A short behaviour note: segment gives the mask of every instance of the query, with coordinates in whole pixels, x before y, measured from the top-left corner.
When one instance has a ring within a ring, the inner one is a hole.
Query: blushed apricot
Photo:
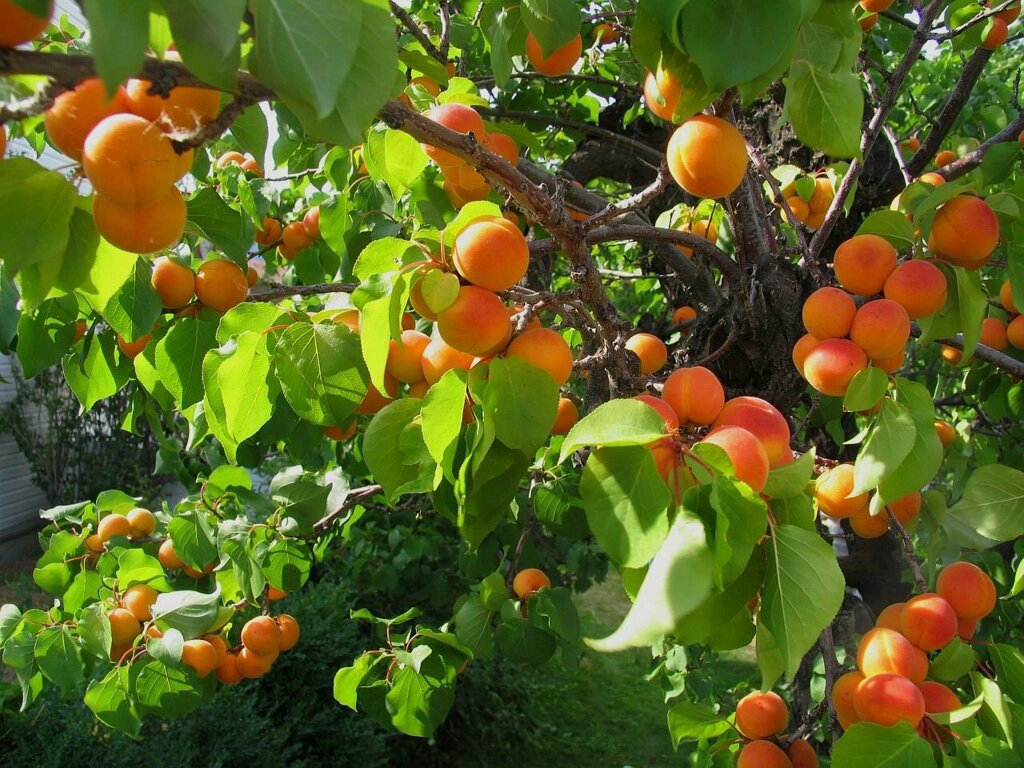
[[[889,530],[889,523],[888,519],[884,514],[872,515],[866,508],[858,512],[849,517],[850,526],[854,533],[860,537],[866,539],[878,538],[886,534]]]
[[[717,117],[706,115],[696,115],[682,123],[675,131],[669,141],[666,154],[670,172],[677,183],[690,194],[702,198],[718,198],[728,196],[740,185],[746,172],[748,162],[745,142],[741,133],[730,123]]]
[[[459,275],[472,284],[496,292],[503,291],[518,283],[526,274],[529,264],[529,247],[523,234],[509,221],[494,217],[488,217],[468,224],[456,237],[452,256],[454,265]]]
[[[889,629],[897,632],[901,631],[900,617],[903,607],[907,604],[904,602],[898,602],[889,605],[879,613],[874,626]]]
[[[995,214],[984,200],[970,195],[959,195],[946,202],[935,215],[927,247],[945,261],[974,271],[987,263],[999,240],[999,224]]]
[[[100,519],[97,528],[97,534],[103,542],[107,542],[112,537],[117,536],[130,537],[132,530],[131,523],[125,515],[115,513],[107,515]]]
[[[575,403],[571,399],[564,397],[559,397],[556,419],[551,431],[551,435],[563,435],[568,433],[571,428],[575,425],[579,417],[578,409]]]
[[[1024,315],[1018,315],[1011,320],[1006,329],[1007,341],[1011,345],[1016,349],[1024,349]]]
[[[53,14],[54,6],[53,0],[49,1],[47,14],[45,18],[36,16],[10,0],[0,0],[0,47],[12,48],[36,39],[46,29]]]
[[[476,355],[490,353],[509,331],[509,318],[504,305],[494,293],[472,285],[459,287],[458,296],[453,304],[438,315],[438,333],[449,345],[465,353]]]
[[[236,670],[243,678],[254,679],[260,677],[268,672],[277,657],[277,652],[264,655],[256,654],[247,647],[243,647],[237,654],[236,659]]]
[[[944,274],[931,262],[920,260],[911,260],[898,265],[887,279],[883,289],[885,298],[896,302],[904,308],[911,319],[917,319],[929,316],[941,310],[947,301],[947,282]]]
[[[599,45],[606,45],[611,44],[619,40],[620,36],[619,32],[609,23],[603,22],[596,25],[593,30],[594,41]]]
[[[640,361],[640,372],[645,375],[653,373],[664,367],[667,362],[668,352],[664,343],[657,337],[648,333],[636,333],[625,342],[625,348],[637,355]]]
[[[1000,286],[999,293],[999,301],[1003,308],[1010,314],[1020,314],[1019,310],[1014,303],[1012,286],[1009,279],[1005,279]]]
[[[955,637],[957,628],[957,617],[951,605],[943,597],[933,593],[925,593],[911,598],[904,607],[900,616],[902,634],[914,645],[926,651],[936,650],[945,646]]]
[[[782,733],[788,724],[789,718],[789,711],[783,699],[773,691],[763,692],[753,692],[743,697],[736,705],[736,724],[739,731],[749,739],[762,739]]]
[[[885,628],[875,628],[868,631],[860,641],[857,651],[857,664],[861,672],[867,677],[884,674],[896,674],[909,678],[913,676],[917,665],[913,644],[898,631]]]
[[[679,426],[678,418],[674,410],[661,398],[646,394],[642,394],[634,397],[633,399],[643,402],[658,412],[665,423],[665,430],[670,433],[678,430]]]
[[[166,539],[161,544],[158,550],[158,558],[161,564],[166,568],[172,570],[183,569],[187,564],[178,556],[170,539]]]
[[[850,339],[861,348],[868,357],[874,360],[891,357],[903,350],[910,336],[910,319],[905,309],[899,304],[888,299],[879,299],[868,302],[859,308],[850,329]]]
[[[802,310],[802,317],[804,326],[810,335],[819,340],[845,337],[849,334],[858,309],[851,295],[842,289],[831,287],[822,287],[813,292],[804,303]]]
[[[675,123],[674,117],[681,93],[681,85],[673,72],[669,69],[659,65],[654,72],[647,72],[643,84],[644,101],[647,109],[662,119],[670,123]]]
[[[484,125],[480,116],[472,107],[453,102],[435,106],[426,113],[430,119],[447,128],[459,133],[472,133],[481,140],[485,133]],[[441,167],[459,165],[463,163],[461,159],[443,150],[427,144],[421,144],[428,156]]]
[[[160,124],[164,129],[185,132],[194,132],[213,120],[218,114],[220,102],[220,94],[217,90],[179,86],[172,88],[166,97],[148,92],[152,85],[148,80],[130,79],[126,86],[127,101],[131,112],[152,122]]]
[[[894,516],[905,526],[913,520],[919,514],[922,504],[922,498],[921,493],[917,491],[892,502],[888,505]]]
[[[430,342],[430,338],[425,334],[414,330],[404,330],[401,335],[401,343],[392,339],[389,343],[389,348],[386,366],[387,372],[400,382],[411,384],[424,380],[422,361],[423,351]]]
[[[324,428],[324,435],[329,438],[337,442],[342,442],[348,440],[355,434],[357,426],[354,420],[345,428],[338,426],[328,426]]]
[[[264,218],[262,228],[257,229],[255,237],[255,242],[260,245],[267,246],[274,244],[280,240],[283,232],[281,224],[278,220],[268,216]]]
[[[103,238],[121,250],[140,254],[149,253],[174,246],[180,239],[184,231],[187,215],[186,207],[180,191],[171,185],[164,197],[144,207],[130,207],[123,206],[101,194],[97,193],[93,200],[93,214],[97,230]]]
[[[763,445],[752,433],[741,427],[726,425],[714,429],[700,442],[715,445],[723,449],[731,461],[736,478],[745,482],[756,492],[760,492],[766,483],[769,469],[768,457]]]
[[[248,282],[245,274],[237,264],[226,259],[213,259],[203,263],[197,273],[195,283],[195,293],[200,302],[222,314],[244,301],[248,292]]]
[[[300,635],[300,628],[298,622],[291,615],[285,614],[281,614],[276,618],[280,631],[280,640],[279,651],[287,651],[294,647],[298,642]]]
[[[886,280],[896,267],[897,253],[894,247],[884,238],[871,234],[855,235],[840,245],[836,250],[833,264],[837,278],[843,287],[853,293],[863,296],[869,296],[881,292]]]
[[[893,4],[894,0],[860,0],[860,5],[863,10],[867,12],[879,13],[888,9]]]
[[[85,141],[89,133],[105,118],[129,110],[124,88],[118,87],[113,97],[108,98],[105,87],[99,78],[91,78],[82,82],[74,89],[60,94],[45,114],[44,121],[46,132],[51,144],[67,156],[78,161],[82,160]]]
[[[821,393],[832,396],[844,396],[851,380],[859,372],[867,369],[867,357],[861,347],[846,339],[827,339],[821,341],[808,352],[804,360],[803,367],[804,376],[811,385]]]
[[[919,181],[929,184],[934,187],[940,186],[946,183],[945,178],[940,174],[933,172],[929,172],[921,175],[918,180]]]
[[[314,241],[322,238],[320,226],[320,206],[312,206],[303,217],[302,222],[303,227],[307,235]]]
[[[905,361],[905,349],[902,349],[892,356],[871,361],[872,366],[880,369],[888,375],[892,375],[902,367]]]
[[[713,245],[718,241],[718,230],[712,219],[699,219],[693,220],[685,219],[676,224],[675,229],[679,231],[694,234],[706,240]],[[692,257],[694,248],[680,244],[676,244],[676,248],[686,256]]]
[[[107,617],[110,623],[111,637],[113,646],[130,646],[141,631],[141,624],[132,612],[125,608],[115,608],[109,612]]]
[[[181,308],[191,300],[194,294],[195,276],[191,269],[166,257],[160,257],[153,262],[153,270],[151,278],[151,283],[161,300],[162,306],[171,309]]]
[[[155,589],[145,584],[136,584],[125,590],[121,597],[121,605],[132,613],[139,622],[152,620],[151,609],[159,594]]]
[[[572,351],[565,339],[558,333],[549,329],[539,328],[523,332],[509,344],[506,353],[507,357],[518,357],[547,372],[561,388],[571,376],[573,359]]]
[[[967,641],[972,639],[977,629],[980,619],[974,618],[969,618],[958,617],[958,623],[957,634],[962,640]]]
[[[801,337],[794,345],[792,353],[792,360],[795,366],[802,376],[804,375],[804,364],[807,356],[812,349],[819,343],[819,339],[808,333]]]
[[[923,694],[915,684],[906,678],[895,674],[880,674],[866,679],[859,685],[854,695],[854,705],[861,720],[889,727],[901,722],[908,722],[915,728],[925,716],[925,706]]]
[[[217,678],[221,683],[229,685],[234,685],[238,683],[244,678],[238,667],[238,657],[236,653],[228,652],[219,666],[216,671]]]
[[[865,679],[864,674],[858,671],[852,671],[844,674],[835,681],[832,691],[832,704],[841,726],[845,729],[860,721],[854,703],[854,695],[861,682]]]
[[[691,423],[701,425],[709,425],[720,415],[725,403],[724,388],[715,374],[703,366],[676,369],[666,380],[662,392],[662,399],[670,405],[677,415],[681,424]]]
[[[792,763],[793,768],[818,768],[819,764],[819,760],[817,754],[814,749],[808,741],[802,738],[796,740],[792,743],[787,751],[787,755]]]
[[[514,139],[507,134],[499,132],[490,132],[485,134],[482,142],[488,150],[498,155],[514,166],[517,164],[519,157],[519,150]],[[520,227],[516,224],[517,229]]]
[[[380,392],[372,382],[368,384],[367,392],[363,399],[355,409],[355,413],[363,415],[371,415],[377,413],[387,405],[398,395],[399,383],[387,370],[384,375],[385,387],[385,393]]]
[[[944,449],[948,449],[956,439],[956,432],[952,425],[945,421],[941,420],[936,420],[934,424],[937,434]]]
[[[873,13],[862,17],[859,21],[859,25],[863,33],[864,32],[868,32],[877,25],[879,18],[879,14]]]
[[[474,356],[456,349],[445,342],[442,338],[438,337],[431,340],[423,352],[422,365],[426,383],[431,385],[435,383],[449,370],[455,369],[470,370],[474,360]]]
[[[545,57],[539,43],[532,33],[528,33],[525,45],[526,56],[536,72],[548,76],[558,76],[569,72],[580,58],[582,51],[582,38],[579,34],[567,43]]]
[[[981,618],[991,613],[995,606],[997,596],[995,586],[991,578],[977,566],[962,560],[946,566],[939,574],[936,584],[936,592],[951,605],[958,617],[970,619]]]
[[[1007,22],[997,16],[991,18],[989,21],[990,26],[981,44],[981,47],[988,50],[995,50],[1001,46],[1007,39],[1009,35]]]
[[[190,170],[193,156],[192,149],[178,156],[167,138],[154,123],[135,115],[125,113],[112,115],[99,122],[86,138],[83,150],[83,168],[96,191],[117,205],[130,208],[142,208],[151,206],[167,196],[169,189]]]
[[[1009,345],[1007,328],[1004,322],[997,318],[989,317],[982,321],[979,342],[999,351],[1005,350]]]
[[[514,578],[513,583],[513,590],[519,598],[525,600],[537,592],[542,588],[551,588],[551,582],[549,577],[542,571],[536,568],[526,568],[518,572]]]
[[[925,713],[930,714],[935,714],[951,712],[961,708],[962,704],[956,694],[949,687],[934,681],[926,681],[918,684],[925,703]]]
[[[760,398],[749,396],[740,396],[731,399],[725,403],[723,409],[711,426],[716,427],[727,425],[735,425],[748,430],[762,443],[769,458],[769,467],[774,468],[787,463],[793,458],[790,446],[791,434],[788,423],[782,413],[770,403]]]
[[[739,751],[736,764],[737,768],[792,768],[792,764],[784,751],[774,743],[764,740],[756,740],[743,745]]]
[[[1005,9],[994,14],[995,17],[1000,19],[1008,25],[1017,19],[1021,13],[1021,3],[1018,2],[1011,5]],[[984,4],[987,7],[993,7],[1003,4],[994,0],[987,0]]]
[[[196,670],[200,677],[205,677],[219,667],[219,655],[213,645],[204,640],[192,639],[184,642],[182,650],[182,662]]]
[[[263,655],[275,654],[279,649],[281,642],[281,630],[277,623],[268,616],[258,616],[246,622],[241,631],[241,640],[246,649],[256,654]]]
[[[223,169],[231,165],[236,165],[241,166],[244,161],[245,163],[246,158],[242,153],[231,150],[232,151],[227,151],[220,155],[215,162],[215,167],[218,169]]]
[[[851,497],[850,494],[854,487],[854,464],[842,463],[827,470],[816,479],[814,493],[815,500],[822,512],[835,519],[847,518],[866,509],[868,502],[868,494],[864,493]]]

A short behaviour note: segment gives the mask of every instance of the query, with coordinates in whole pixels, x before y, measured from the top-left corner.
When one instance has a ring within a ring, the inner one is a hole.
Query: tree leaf
[[[559,464],[575,451],[587,446],[616,446],[645,445],[664,437],[665,422],[654,409],[639,401],[631,399],[616,399],[600,405],[576,424],[569,432],[564,440],[559,458]]]
[[[36,637],[34,651],[36,662],[45,677],[59,686],[65,694],[73,690],[84,678],[84,671],[79,647],[72,636],[67,626],[45,627]]]
[[[203,593],[190,590],[177,590],[173,592],[160,594],[151,609],[154,619],[164,626],[179,630],[185,639],[194,639],[207,632],[216,622],[220,607],[221,597],[219,589],[212,593]]]
[[[426,167],[429,161],[426,154],[417,141],[408,134],[394,129],[371,130],[364,145],[364,160],[373,177],[385,180],[396,200],[414,183]]]
[[[462,428],[462,423],[466,399],[467,373],[459,370],[451,370],[444,373],[441,379],[430,387],[424,399],[422,410],[422,428],[423,438],[429,452],[450,482],[455,483],[454,467],[455,455]]]
[[[320,324],[296,323],[281,333],[274,355],[282,390],[288,402],[299,417],[320,425],[339,425],[344,423],[365,396],[367,389],[367,374],[361,358],[358,339],[345,325],[332,323]]]
[[[721,715],[706,707],[683,700],[675,703],[670,707],[667,714],[668,726],[673,741],[673,745],[676,749],[681,742],[704,739],[711,739],[728,731],[730,727],[728,721]]]
[[[148,44],[149,16],[148,3],[141,3],[134,0],[85,0],[83,9],[88,20],[92,54],[94,58],[98,75],[104,83],[108,95],[112,95],[124,81],[138,73],[144,62],[146,48]]]
[[[382,486],[389,502],[393,503],[401,494],[432,491],[435,465],[424,443],[418,416],[424,402],[414,398],[395,400],[376,414],[364,434],[363,443],[364,458],[372,474]]]
[[[919,737],[915,729],[907,723],[900,723],[891,728],[869,723],[862,722],[852,725],[835,744],[832,754],[832,768],[918,768],[935,763],[931,748],[927,741]]]
[[[167,15],[175,43],[185,65],[201,79],[220,88],[233,89],[236,84],[236,76],[240,60],[239,28],[246,8],[245,0],[220,0],[214,4],[200,0],[159,0]],[[262,152],[255,157],[262,158]]]
[[[203,363],[204,409],[210,428],[223,445],[228,458],[233,461],[238,444],[255,434],[270,419],[277,394],[278,381],[271,376],[271,361],[267,349],[267,336],[247,331],[219,348],[208,351]]]
[[[520,358],[513,357],[506,359],[494,358],[488,366],[488,381],[483,395],[485,416],[493,425],[497,439],[510,448],[531,453],[547,440],[554,425],[558,406],[558,386],[548,373]]]
[[[98,401],[112,396],[128,383],[130,363],[125,357],[115,355],[115,341],[112,334],[102,334],[94,337],[87,350],[77,349],[70,355],[64,358],[62,366],[66,380],[85,410],[90,410]]]
[[[180,410],[201,401],[203,397],[202,364],[206,353],[217,346],[216,338],[217,324],[202,320],[186,317],[176,321],[162,339],[157,343],[155,354],[156,366],[161,382],[175,398]]]
[[[977,468],[967,480],[962,498],[948,510],[947,515],[958,520],[979,534],[997,542],[1011,541],[1024,533],[1024,472],[1005,466],[993,464]]]
[[[77,197],[74,187],[59,173],[46,170],[37,163],[26,158],[11,157],[0,163],[0,252],[8,274],[12,277],[28,265],[62,259],[69,242],[71,220]]]
[[[890,210],[880,210],[872,213],[862,222],[856,233],[857,235],[866,234],[873,234],[884,238],[898,250],[902,250],[916,243],[915,227],[902,212]]]
[[[118,666],[111,669],[102,680],[95,680],[91,682],[85,696],[84,702],[100,721],[110,727],[125,733],[133,738],[138,738],[143,723],[129,694],[131,687],[131,668],[127,666]]]
[[[34,312],[21,313],[17,327],[18,342],[17,355],[25,378],[32,378],[46,368],[59,362],[70,347],[75,334],[75,321],[78,315],[78,303],[71,295],[43,301]]]
[[[856,495],[873,489],[887,477],[894,473],[911,450],[917,438],[917,429],[912,415],[906,406],[888,399],[883,402],[882,409],[877,422],[871,429],[858,454],[855,464],[855,484],[852,494]]]
[[[445,719],[454,701],[454,691],[452,687],[433,684],[425,676],[418,673],[411,667],[400,667],[392,677],[392,686],[386,696],[386,700],[392,723],[400,732],[413,736],[430,737]]]
[[[556,50],[567,44],[580,33],[582,18],[579,6],[571,0],[524,0],[520,8],[523,22],[528,30],[537,40],[545,57],[549,56]]]
[[[255,231],[254,226],[250,219],[229,206],[212,187],[204,187],[191,196],[186,202],[188,224],[201,235],[209,240],[231,260],[244,269],[247,263],[248,249],[253,240]]]

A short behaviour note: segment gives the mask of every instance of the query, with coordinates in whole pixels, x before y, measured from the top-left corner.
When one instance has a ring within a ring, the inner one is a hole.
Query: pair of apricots
[[[737,754],[737,768],[817,768],[819,762],[816,751],[805,739],[799,738],[789,742],[785,751],[775,739],[785,731],[789,723],[790,713],[784,700],[774,691],[750,693],[737,703],[735,714],[735,727],[746,740]]]

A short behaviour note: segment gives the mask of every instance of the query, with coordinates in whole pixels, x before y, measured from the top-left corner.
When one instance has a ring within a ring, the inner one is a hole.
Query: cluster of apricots
[[[197,670],[203,677],[215,668],[218,680],[229,685],[236,684],[245,678],[254,679],[266,674],[277,659],[280,652],[288,651],[297,644],[300,634],[298,622],[289,614],[281,614],[275,617],[259,616],[248,621],[241,630],[241,647],[219,653],[217,666]],[[183,653],[183,660],[188,663]]]
[[[792,741],[785,750],[774,739],[785,731],[789,723],[790,713],[784,700],[777,693],[769,692],[754,692],[742,698],[737,704],[735,712],[735,726],[745,740],[737,755],[736,768],[817,768],[819,762],[815,750],[805,739],[799,738]]]
[[[1024,317],[1014,303],[1012,287],[1008,279],[1001,284],[999,292],[999,299],[1001,305],[1011,318],[1005,326],[1005,333],[1008,344],[1019,350],[1024,350]]]
[[[309,247],[317,240],[321,239],[322,235],[320,228],[320,206],[313,206],[304,215],[302,219],[283,225],[276,218],[265,217],[261,228],[256,231],[256,244],[267,247],[275,245],[282,258],[288,261],[293,261],[301,251]]]
[[[890,530],[890,522],[885,510],[873,516],[869,510],[871,493],[851,495],[854,488],[854,465],[850,463],[840,463],[822,473],[815,481],[814,496],[819,510],[833,520],[847,519],[854,533],[863,538],[879,538]],[[921,492],[914,492],[887,505],[893,515],[904,527],[912,530],[916,525],[922,502]]]
[[[488,133],[480,116],[472,107],[457,103],[435,105],[427,114],[432,120],[443,126],[459,133],[472,134],[485,148],[498,155],[514,166],[518,161],[519,150],[514,140],[506,134],[498,132]],[[424,151],[440,168],[445,179],[443,187],[454,207],[460,208],[468,202],[486,199],[491,190],[491,186],[484,176],[463,160],[442,149],[423,143]]]
[[[1011,284],[1007,278],[1001,285],[999,292],[999,302],[1011,320],[1007,322],[998,317],[987,317],[982,321],[979,342],[1001,352],[1011,346],[1019,350],[1024,349],[1024,318],[1014,303]],[[942,358],[952,365],[958,364],[962,357],[961,351],[943,344],[942,351]]]
[[[262,177],[263,173],[258,162],[253,157],[244,155],[236,151],[227,151],[219,156],[214,164],[217,169],[223,169],[229,166],[234,165],[239,167],[244,171],[253,175]]]
[[[545,57],[539,42],[532,33],[528,33],[525,45],[526,56],[532,66],[537,73],[547,76],[560,76],[569,73],[581,56],[583,47],[582,36],[578,34],[571,40]],[[595,37],[598,31],[595,27]]]
[[[832,181],[826,174],[818,174],[813,177],[814,183],[813,192],[806,199],[798,193],[796,181],[792,182],[781,190],[787,204],[795,219],[811,231],[817,230],[823,222],[826,214],[835,196],[835,192]],[[777,207],[783,207],[776,203]]]
[[[944,568],[938,576],[935,592],[916,595],[904,603],[890,605],[878,615],[875,627],[863,636],[857,650],[857,670],[846,673],[836,680],[832,692],[832,703],[838,719],[844,729],[862,721],[888,726],[907,721],[928,739],[945,740],[949,730],[928,716],[950,712],[963,707],[958,697],[948,686],[927,679],[930,669],[929,653],[941,650],[957,637],[967,641],[973,637],[979,621],[994,609],[997,597],[995,586],[987,574],[975,565],[960,560]]]

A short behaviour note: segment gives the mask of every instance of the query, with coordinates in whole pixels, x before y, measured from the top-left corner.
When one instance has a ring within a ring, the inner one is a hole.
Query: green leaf
[[[495,76],[495,81],[499,88],[506,88],[512,73],[512,41],[523,36],[522,15],[514,8],[499,7],[489,19],[485,27],[487,39],[490,44],[490,61],[491,69]]]
[[[377,276],[393,272],[405,265],[414,254],[423,254],[410,241],[393,237],[384,237],[369,243],[360,253],[353,267],[353,275],[363,281],[367,281]]]
[[[612,561],[623,567],[636,568],[647,564],[658,551],[669,532],[670,522],[668,511],[671,495],[659,476],[649,450],[639,446],[598,448],[591,454],[584,468],[580,484],[580,490],[589,526],[597,540]]]
[[[171,392],[178,404],[178,409],[183,409],[203,400],[202,364],[206,353],[217,346],[216,341],[217,323],[185,317],[176,321],[165,336],[158,343],[156,349],[156,367],[162,384]]]
[[[668,726],[673,743],[673,747],[678,748],[680,742],[707,739],[712,739],[728,731],[730,727],[728,721],[721,715],[706,707],[683,700],[675,703],[669,708],[667,716]]]
[[[371,382],[380,392],[386,391],[385,371],[391,338],[400,338],[402,317],[408,300],[410,285],[410,275],[393,272],[386,275],[376,276],[359,288],[367,297],[372,294],[376,297],[360,305],[361,312],[359,337],[362,355],[369,373]]]
[[[835,744],[832,754],[832,768],[917,768],[934,765],[932,750],[928,742],[921,738],[913,727],[907,723],[900,723],[891,728],[869,723],[860,722],[851,726]]]
[[[129,378],[129,365],[127,360],[115,353],[115,340],[111,334],[103,334],[94,337],[86,352],[82,349],[77,350],[63,360],[62,366],[66,380],[85,410],[89,410],[100,400],[105,399],[113,395],[126,385]]]
[[[996,643],[990,647],[990,653],[995,666],[1001,687],[1006,695],[1018,702],[1024,701],[1024,656],[1018,648],[1009,645]]]
[[[146,645],[146,652],[155,659],[171,666],[178,666],[181,661],[184,640],[182,635],[177,629],[169,629],[161,637],[148,639]]]
[[[720,474],[712,482],[709,496],[710,506],[715,511],[714,532],[715,574],[716,586],[721,587],[731,582],[743,572],[757,544],[764,537],[767,526],[767,504],[745,484]],[[697,494],[689,496],[692,500]]]
[[[308,547],[304,544],[294,540],[285,539],[275,541],[268,550],[263,566],[263,571],[268,581],[288,593],[298,592],[308,578],[312,560]]]
[[[331,487],[318,484],[311,475],[299,475],[279,484],[275,481],[271,488],[273,500],[282,507],[282,517],[293,518],[298,524],[301,535],[309,535],[313,533],[314,525],[326,514],[328,501],[331,491]],[[279,583],[274,582],[276,586],[281,587]]]
[[[556,50],[567,44],[580,33],[582,18],[578,4],[570,0],[524,0],[520,8],[524,24],[537,40],[545,57],[549,56]]]
[[[815,455],[813,450],[801,455],[793,461],[780,467],[770,470],[767,482],[762,492],[766,497],[776,500],[787,499],[804,494],[813,472]]]
[[[817,640],[821,632],[835,617],[842,603],[845,587],[845,579],[838,565],[833,549],[815,533],[792,526],[778,526],[771,537],[767,573],[762,599],[759,619],[771,632],[783,654],[787,678],[792,680],[804,656]]]
[[[85,198],[78,198],[78,205],[73,209],[70,222],[70,234],[67,247],[60,257],[28,265],[20,272],[19,280],[25,307],[32,308],[48,296],[60,293],[70,293],[87,280],[92,269],[100,239],[91,214],[84,205]]]
[[[677,516],[663,545],[654,558],[633,605],[620,626],[612,635],[601,639],[585,639],[586,643],[597,650],[606,652],[650,645],[672,630],[680,619],[702,603],[712,590],[713,555],[708,545],[703,522],[684,508]]]
[[[483,395],[485,416],[493,426],[497,439],[510,448],[532,453],[549,438],[557,414],[559,387],[547,372],[519,358],[513,357],[508,359],[495,358],[488,366],[488,381]]]
[[[357,658],[352,666],[339,669],[335,676],[333,686],[333,696],[341,705],[349,707],[354,710],[357,708],[359,688],[381,678],[389,661],[383,654],[379,655],[364,654]]]
[[[826,72],[808,61],[794,60],[789,76],[784,107],[799,139],[810,147],[836,157],[852,157],[859,153],[860,131],[864,103],[859,82],[851,72]]]
[[[430,737],[445,719],[454,701],[454,691],[452,687],[439,685],[431,682],[426,676],[419,674],[411,667],[400,667],[392,677],[392,685],[386,696],[387,709],[391,714],[391,721],[397,730],[410,736]]]
[[[91,681],[83,701],[101,722],[110,727],[121,731],[134,738],[138,738],[142,724],[141,719],[130,696],[131,686],[131,668],[124,665],[112,668],[101,681]]]
[[[265,156],[269,135],[266,116],[257,104],[244,110],[231,126],[230,132],[238,141],[243,149],[262,161]]]
[[[152,332],[154,324],[161,314],[162,306],[159,298],[151,284],[152,269],[149,260],[135,256],[133,268],[99,311],[103,317],[118,334],[128,340],[136,340]]]
[[[572,598],[572,593],[564,587],[543,590],[532,597],[529,602],[530,616],[531,620],[543,618],[548,628],[561,639],[573,644],[578,644],[580,637],[580,623],[578,613]]]
[[[902,212],[889,210],[880,210],[872,213],[862,222],[856,233],[857,235],[866,234],[872,234],[885,238],[896,250],[902,250],[911,246],[916,242],[915,229],[913,224]]]
[[[85,0],[83,9],[88,20],[92,54],[95,60],[97,72],[104,83],[108,94],[112,95],[124,81],[138,73],[144,62],[146,48],[148,44],[149,16],[149,4],[128,0]]]
[[[559,459],[559,464],[575,451],[587,446],[627,446],[646,445],[665,436],[665,426],[662,418],[655,410],[640,401],[629,399],[617,399],[603,404],[579,421],[570,431],[563,442]]]
[[[504,619],[495,632],[494,639],[497,652],[514,662],[540,666],[550,659],[557,649],[557,641],[554,635],[521,618],[517,614]]]
[[[45,677],[59,686],[66,695],[84,679],[84,673],[80,650],[67,626],[46,627],[36,637],[34,652],[37,664]]]
[[[82,610],[78,620],[78,633],[82,640],[84,650],[94,655],[105,659],[109,658],[112,642],[112,637],[110,624],[105,607],[99,603],[95,603]]]
[[[1006,466],[992,464],[977,468],[967,480],[962,498],[947,513],[984,537],[999,542],[1010,541],[1024,533],[1024,473]]]
[[[422,173],[430,160],[419,144],[413,137],[406,133],[395,129],[384,128],[371,131],[364,145],[364,160],[372,177],[382,179],[387,183],[397,201]]]
[[[11,343],[18,333],[17,328],[20,316],[19,305],[20,296],[18,290],[10,276],[10,270],[0,258],[0,354],[11,354]]]
[[[173,518],[168,527],[169,533],[176,553],[188,565],[201,572],[209,563],[217,561],[218,555],[215,539],[215,533],[208,520],[205,512],[193,509],[182,513]]]
[[[851,493],[856,495],[873,489],[887,477],[894,473],[912,449],[917,438],[917,429],[912,415],[906,406],[888,399],[883,404],[877,423],[872,427],[859,452],[855,464],[855,486]]]
[[[979,712],[979,718],[985,731],[1002,741],[1013,745],[1014,737],[1011,717],[1007,701],[999,685],[994,681],[978,672],[971,672],[971,679],[974,689],[983,699],[982,706]]]
[[[480,597],[476,595],[469,595],[459,601],[456,606],[454,617],[457,638],[472,651],[475,658],[481,658],[489,652],[493,643],[494,631],[491,623],[494,613],[484,605]]]
[[[221,597],[219,589],[212,593],[202,593],[190,590],[178,590],[173,592],[160,594],[151,609],[154,619],[164,626],[180,631],[185,639],[193,639],[207,632],[216,622],[220,607]]]
[[[175,668],[155,659],[141,664],[135,679],[134,689],[137,696],[137,706],[144,712],[148,711],[166,718],[180,717],[194,710],[202,701],[202,695],[197,685],[198,677],[194,670],[184,665]]]
[[[296,323],[285,330],[280,336],[274,356],[283,393],[296,414],[301,418],[319,425],[342,425],[366,395],[367,387],[367,374],[361,358],[358,338],[344,325],[335,323],[321,324]]]
[[[763,585],[766,566],[766,547],[761,546],[754,551],[740,576],[722,589],[715,589],[700,605],[677,622],[675,630],[676,640],[681,644],[707,643],[714,640],[720,631],[735,617],[739,615],[752,627],[749,611],[746,607],[751,598],[755,597]],[[749,637],[744,644],[749,642]]]
[[[27,378],[31,378],[46,368],[59,362],[64,354],[70,347],[75,334],[75,323],[78,313],[78,304],[73,296],[65,296],[44,301],[34,312],[21,314],[17,326],[18,343],[17,352],[23,375]]]
[[[7,274],[12,277],[31,264],[60,260],[68,247],[71,221],[77,197],[74,187],[59,173],[46,170],[37,163],[27,158],[9,158],[0,163],[0,250]]]
[[[435,465],[424,443],[419,416],[423,401],[413,398],[396,400],[377,413],[367,428],[363,440],[364,459],[372,474],[382,486],[390,504],[400,496],[407,493],[428,492],[433,489],[433,480]]]
[[[267,349],[267,336],[247,331],[219,348],[209,351],[203,362],[204,407],[210,429],[222,444],[229,459],[233,461],[238,444],[255,434],[269,419],[273,411],[273,403],[277,396],[277,381],[271,375],[271,361]]]
[[[960,679],[974,668],[978,661],[976,652],[958,637],[955,637],[947,646],[943,648],[931,663],[929,670],[929,676],[939,681],[953,682]]]
[[[202,236],[209,240],[231,260],[244,268],[247,262],[248,248],[253,241],[255,229],[250,219],[228,205],[212,187],[204,187],[190,197],[186,202],[188,224]]]
[[[873,366],[857,373],[851,381],[843,402],[843,409],[849,411],[865,411],[875,407],[888,390],[889,381],[888,376],[882,369]]]
[[[240,61],[239,29],[246,6],[245,0],[223,0],[213,3],[196,0],[159,0],[166,12],[175,43],[185,65],[202,80],[225,89],[234,89],[236,82],[236,76]],[[255,157],[263,158],[261,153]]]
[[[430,387],[424,399],[422,410],[422,429],[424,441],[429,452],[448,480],[455,483],[454,466],[455,455],[462,428],[462,422],[466,398],[466,383],[468,375],[465,371],[451,370],[445,373],[440,380]]]
[[[0,606],[0,646],[2,646],[13,633],[16,627],[20,624],[22,617],[21,611],[16,605],[8,603]]]
[[[972,272],[959,268],[955,269],[960,320],[963,333],[963,351],[961,365],[970,359],[980,339],[981,324],[987,313],[988,307],[988,296],[981,284],[980,277],[977,272]]]

